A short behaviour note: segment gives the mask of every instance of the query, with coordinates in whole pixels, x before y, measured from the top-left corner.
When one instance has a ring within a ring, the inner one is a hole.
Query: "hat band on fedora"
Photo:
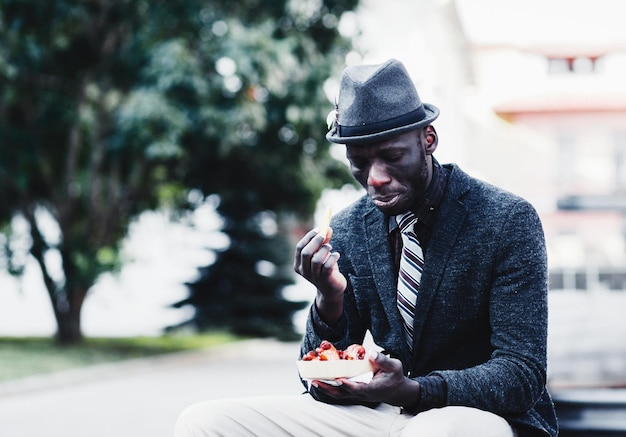
[[[339,124],[337,126],[339,136],[344,137],[350,137],[373,134],[405,126],[416,123],[424,119],[426,115],[424,107],[420,106],[415,110],[404,115],[387,120],[358,126],[343,126]]]

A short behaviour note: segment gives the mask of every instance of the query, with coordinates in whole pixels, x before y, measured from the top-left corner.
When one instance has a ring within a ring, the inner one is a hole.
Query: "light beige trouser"
[[[404,437],[514,437],[515,433],[509,424],[500,416],[474,408],[453,406],[430,410],[414,416],[401,413],[399,408],[384,403],[374,409],[363,406],[345,406],[331,405],[316,401],[307,394],[293,396],[261,397],[206,401],[191,405],[181,413],[175,427],[175,437],[217,437],[264,436],[269,437],[292,436],[299,437],[320,436],[331,437],[335,436],[376,437],[387,436]]]

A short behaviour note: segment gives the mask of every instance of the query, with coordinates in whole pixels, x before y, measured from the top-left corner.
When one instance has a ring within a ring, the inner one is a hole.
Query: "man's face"
[[[350,163],[351,171],[356,180],[367,190],[367,194],[382,211],[389,215],[396,215],[415,207],[416,202],[421,198],[427,189],[431,174],[430,165],[431,156],[427,156],[420,137],[420,131],[411,131],[391,138],[378,143],[363,145],[347,145],[347,157]]]

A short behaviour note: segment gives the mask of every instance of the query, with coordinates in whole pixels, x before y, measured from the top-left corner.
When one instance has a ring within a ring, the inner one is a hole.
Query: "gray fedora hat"
[[[342,144],[364,144],[381,141],[392,136],[429,125],[439,116],[439,110],[436,106],[421,102],[418,93],[403,64],[399,60],[392,59],[382,64],[353,66],[346,68],[343,73],[332,127],[326,136],[329,141]]]

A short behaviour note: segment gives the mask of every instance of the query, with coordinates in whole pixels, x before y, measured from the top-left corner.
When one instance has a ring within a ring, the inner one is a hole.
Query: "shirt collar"
[[[447,172],[433,156],[433,173],[431,181],[421,202],[415,206],[414,212],[420,221],[428,227],[432,226],[447,183]],[[395,215],[392,220],[389,220],[389,233],[398,227]]]

